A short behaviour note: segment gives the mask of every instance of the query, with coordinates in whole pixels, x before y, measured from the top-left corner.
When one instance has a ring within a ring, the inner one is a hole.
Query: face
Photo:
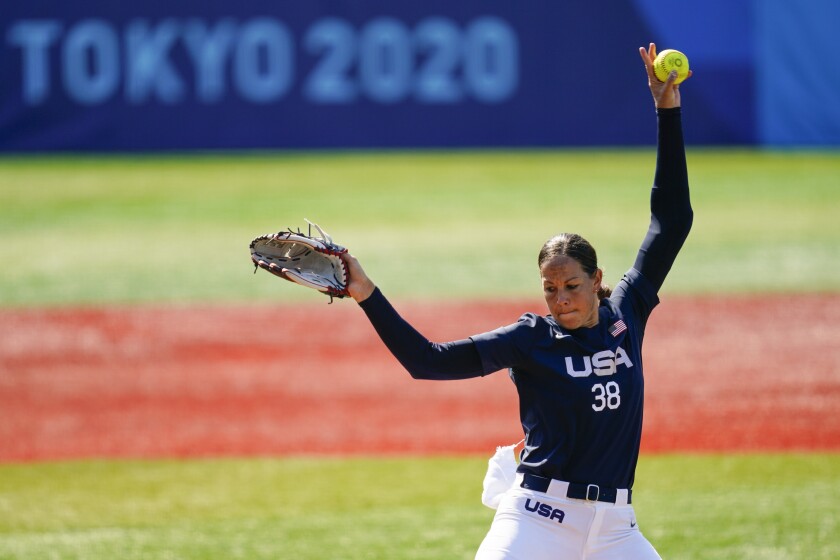
[[[598,322],[599,301],[597,293],[601,283],[602,273],[600,269],[596,270],[595,275],[591,277],[585,272],[579,262],[568,256],[557,256],[543,263],[540,268],[544,296],[550,312],[560,326],[568,330],[595,326]]]

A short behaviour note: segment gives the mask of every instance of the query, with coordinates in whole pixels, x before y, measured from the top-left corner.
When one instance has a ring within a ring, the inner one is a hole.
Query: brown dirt
[[[504,371],[482,379],[453,382],[413,381],[390,356],[357,306],[351,301],[260,309],[253,307],[162,307],[0,311],[0,462],[93,457],[183,457],[237,455],[421,453],[492,453],[496,446],[520,439],[515,391]],[[701,298],[669,297],[655,313],[647,329],[645,357],[647,396],[643,451],[755,451],[840,449],[840,330],[840,295],[795,297]],[[524,310],[543,311],[538,301],[494,303],[396,303],[403,315],[432,340],[457,339],[515,321]]]

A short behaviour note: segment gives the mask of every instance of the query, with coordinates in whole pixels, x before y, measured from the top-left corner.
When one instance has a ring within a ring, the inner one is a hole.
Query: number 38
[[[621,400],[620,395],[620,386],[616,381],[611,381],[605,384],[594,384],[591,390],[595,395],[595,403],[591,405],[594,411],[599,412],[608,409],[613,410],[617,409],[620,405]]]

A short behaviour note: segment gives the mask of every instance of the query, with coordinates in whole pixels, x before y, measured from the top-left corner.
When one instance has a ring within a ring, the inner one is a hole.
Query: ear
[[[593,277],[594,287],[594,292],[597,293],[601,287],[603,276],[603,272],[601,268],[597,268]]]

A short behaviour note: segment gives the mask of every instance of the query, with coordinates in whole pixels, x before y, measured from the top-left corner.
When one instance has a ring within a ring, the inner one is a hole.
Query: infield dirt
[[[457,382],[413,381],[383,346],[359,308],[352,301],[337,301],[334,305],[171,307],[0,310],[0,461],[8,462],[97,457],[184,457],[242,455],[492,453],[497,446],[521,439],[515,391],[505,371],[484,378]],[[840,322],[840,295],[742,297],[666,297],[649,322],[645,345],[646,399],[643,452],[821,450],[840,450]],[[431,340],[459,339],[515,321],[525,311],[543,312],[539,301],[518,301],[501,303],[395,302],[401,313]]]

